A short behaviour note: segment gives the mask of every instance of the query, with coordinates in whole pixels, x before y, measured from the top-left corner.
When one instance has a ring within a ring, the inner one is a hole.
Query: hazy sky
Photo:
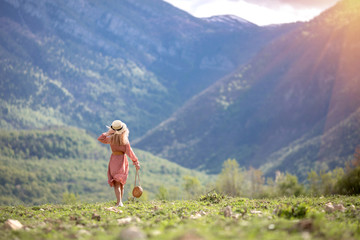
[[[207,17],[217,15],[230,14],[238,16],[256,24],[261,25],[309,20],[318,15],[324,10],[334,5],[334,4],[340,0],[164,0],[179,8],[184,10],[197,17]]]

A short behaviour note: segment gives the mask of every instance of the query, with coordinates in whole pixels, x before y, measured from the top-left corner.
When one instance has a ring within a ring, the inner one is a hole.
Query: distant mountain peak
[[[204,20],[208,22],[214,23],[225,24],[233,27],[242,28],[245,26],[249,26],[250,27],[257,26],[257,25],[240,17],[233,15],[216,15],[218,16],[213,16],[205,18],[201,18]]]

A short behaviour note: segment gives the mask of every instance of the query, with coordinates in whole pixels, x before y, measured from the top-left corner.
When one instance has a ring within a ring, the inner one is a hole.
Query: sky
[[[300,21],[307,21],[312,19],[326,9],[334,5],[334,4],[340,0],[163,0],[187,12],[196,17],[208,17],[216,15],[224,15],[228,14],[237,16],[247,20],[258,25],[264,25],[284,23]]]

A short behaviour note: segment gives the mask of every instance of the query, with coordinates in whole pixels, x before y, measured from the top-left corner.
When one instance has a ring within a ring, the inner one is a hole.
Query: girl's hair
[[[114,145],[125,145],[129,143],[128,137],[129,135],[129,131],[128,129],[126,130],[121,134],[113,134],[110,139],[110,143]]]

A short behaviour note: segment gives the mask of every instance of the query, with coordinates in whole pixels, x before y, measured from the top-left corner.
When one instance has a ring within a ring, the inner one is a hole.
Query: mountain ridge
[[[185,166],[207,170],[213,172],[219,172],[219,165],[228,158],[236,158],[241,165],[247,167],[251,166],[260,167],[265,163],[270,155],[305,135],[320,136],[351,115],[360,105],[360,100],[356,92],[359,87],[358,71],[356,67],[359,63],[359,49],[356,44],[360,35],[357,25],[360,21],[358,14],[360,4],[352,0],[344,0],[311,21],[288,33],[266,46],[254,59],[234,73],[217,82],[192,99],[181,109],[156,129],[137,142],[137,147],[156,152],[160,155]],[[340,157],[336,164],[341,165],[354,153],[348,150],[347,157]],[[316,155],[306,157],[315,162],[319,160]],[[295,169],[287,169],[300,175],[302,174]],[[360,141],[355,136],[352,141]],[[274,173],[274,169],[266,174]]]
[[[221,27],[192,16],[162,1],[155,0],[147,1],[85,1],[81,2],[40,0],[9,1],[1,0],[0,5],[0,26],[1,74],[4,78],[1,82],[0,103],[1,110],[5,113],[0,125],[1,128],[34,128],[61,124],[75,126],[95,132],[101,131],[103,125],[117,118],[124,120],[133,131],[134,137],[138,137],[165,119],[188,99],[249,58],[268,42],[298,26],[293,25],[271,30],[254,26],[249,27],[244,30]],[[37,115],[38,120],[28,118],[26,112]]]

